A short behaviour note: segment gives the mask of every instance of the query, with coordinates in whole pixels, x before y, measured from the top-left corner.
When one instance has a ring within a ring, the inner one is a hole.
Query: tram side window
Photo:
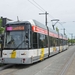
[[[53,46],[56,46],[56,40],[57,39],[53,38]]]
[[[45,35],[43,34],[39,34],[39,48],[45,48],[46,46],[45,39]]]
[[[64,40],[60,39],[60,45],[62,45],[63,41]]]
[[[63,40],[63,45],[65,45],[65,40]]]
[[[33,48],[37,48],[37,33],[33,33]]]
[[[57,37],[57,46],[59,46],[59,39]]]
[[[67,46],[68,42],[66,39],[66,44]]]
[[[52,47],[55,46],[55,38],[54,37],[50,37],[50,42]]]
[[[50,48],[52,45],[52,37],[49,37],[50,41]]]
[[[57,37],[56,41],[57,39],[57,46],[59,46],[59,39]]]
[[[46,34],[45,36],[45,46],[43,47],[48,47],[48,38]]]
[[[63,45],[63,40],[64,42],[63,38],[61,41],[62,41],[61,45]]]
[[[58,39],[56,37],[56,46],[58,46]]]
[[[60,39],[58,37],[58,46],[60,46]]]
[[[61,46],[61,39],[59,39],[59,46]]]
[[[55,39],[54,46],[57,46],[57,38],[53,38]]]
[[[67,40],[65,40],[65,45],[67,45]]]
[[[61,45],[61,38],[60,40],[60,47]]]
[[[67,45],[67,40],[64,40],[64,44],[62,45]]]
[[[53,43],[54,39],[52,36],[51,40],[52,38],[51,43],[53,47],[54,45],[54,41]]]

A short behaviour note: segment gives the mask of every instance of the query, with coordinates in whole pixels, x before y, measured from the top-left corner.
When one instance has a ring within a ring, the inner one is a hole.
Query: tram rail
[[[0,67],[0,71],[1,71],[9,67],[13,66],[13,64],[7,64],[5,65],[1,64]]]

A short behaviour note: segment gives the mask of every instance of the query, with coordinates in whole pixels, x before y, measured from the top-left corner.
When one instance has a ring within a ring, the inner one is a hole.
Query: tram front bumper
[[[4,64],[31,64],[32,62],[31,63],[31,58],[2,58],[1,60],[3,61],[0,61]]]

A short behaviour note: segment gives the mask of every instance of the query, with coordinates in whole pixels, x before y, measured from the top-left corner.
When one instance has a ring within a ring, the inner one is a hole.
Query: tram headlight
[[[3,53],[3,55],[8,55],[5,53]]]
[[[21,53],[21,55],[26,55],[25,51],[24,53]]]

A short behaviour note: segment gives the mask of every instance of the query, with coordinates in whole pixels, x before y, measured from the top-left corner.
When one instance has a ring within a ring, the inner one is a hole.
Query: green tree
[[[2,26],[2,19],[0,17],[0,34],[4,33],[4,28]]]
[[[75,39],[68,39],[68,43],[75,43]]]

